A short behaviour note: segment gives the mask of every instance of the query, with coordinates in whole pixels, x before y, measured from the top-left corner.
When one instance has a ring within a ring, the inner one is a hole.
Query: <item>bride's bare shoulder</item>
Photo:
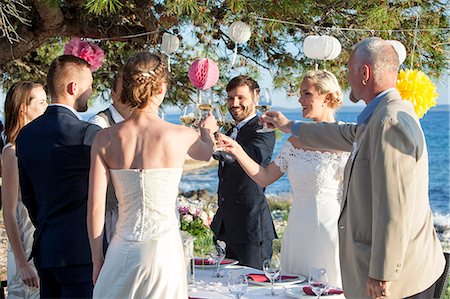
[[[295,148],[300,149],[307,150],[308,148],[303,145],[302,144],[299,138],[298,138],[294,136],[290,136],[287,141],[288,142]]]

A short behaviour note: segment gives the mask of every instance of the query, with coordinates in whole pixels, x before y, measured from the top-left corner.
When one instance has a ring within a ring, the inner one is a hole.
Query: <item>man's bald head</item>
[[[374,80],[378,84],[384,85],[383,81],[387,80],[389,81],[396,80],[399,68],[399,60],[398,55],[393,46],[381,38],[375,37],[367,38],[355,45],[352,55],[354,59],[355,67],[357,70],[361,65],[366,64],[370,66],[373,73]]]

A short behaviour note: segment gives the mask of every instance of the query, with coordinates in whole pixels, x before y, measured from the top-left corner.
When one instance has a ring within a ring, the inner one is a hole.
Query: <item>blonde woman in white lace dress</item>
[[[328,276],[329,284],[336,287],[342,287],[339,261],[337,220],[339,216],[342,187],[343,172],[349,153],[337,152],[321,152],[302,147],[301,140],[291,136],[281,150],[277,157],[265,168],[255,163],[235,141],[223,135],[223,141],[227,151],[235,155],[238,161],[249,176],[261,186],[268,186],[280,178],[283,174],[287,174],[293,194],[293,203],[289,214],[288,223],[282,239],[281,255],[282,271],[289,274],[308,275],[310,268],[326,268]],[[301,94],[299,101],[303,109],[303,117],[318,122],[335,122],[335,111],[342,103],[343,95],[336,78],[332,73],[324,70],[314,70],[306,73],[301,84]]]

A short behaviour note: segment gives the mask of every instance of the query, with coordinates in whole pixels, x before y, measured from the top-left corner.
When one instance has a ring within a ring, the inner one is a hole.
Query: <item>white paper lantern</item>
[[[249,25],[241,21],[235,21],[229,26],[228,33],[229,37],[236,43],[242,43],[246,42],[250,39],[251,33],[251,29]]]
[[[164,33],[162,37],[161,49],[164,53],[169,54],[175,52],[179,47],[179,40],[177,36],[168,33]]]
[[[322,36],[312,35],[305,38],[303,45],[304,54],[309,58],[313,59],[328,60],[336,59],[341,52],[341,43],[335,37],[324,35]]]
[[[407,55],[405,46],[400,42],[396,40],[387,40],[388,43],[391,44],[397,53],[399,58],[399,64],[402,64],[405,60]]]
[[[235,42],[234,52],[231,65],[232,66],[234,65],[237,57],[237,44],[239,43],[243,43],[248,41],[251,35],[251,29],[249,25],[241,21],[235,21],[230,25],[228,30],[228,34],[231,40]]]

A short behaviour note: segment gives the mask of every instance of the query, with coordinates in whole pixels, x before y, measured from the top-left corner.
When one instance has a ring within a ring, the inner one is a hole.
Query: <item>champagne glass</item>
[[[215,118],[217,122],[217,126],[219,127],[219,131],[224,125],[225,117],[223,112],[220,106],[215,105],[212,110],[212,113]]]
[[[199,91],[198,104],[198,109],[203,112],[201,113],[204,115],[208,115],[208,112],[212,110],[213,110],[213,99],[212,92],[210,91]]]
[[[324,268],[311,268],[309,273],[308,282],[311,287],[312,291],[316,294],[318,299],[320,298],[320,297],[327,287],[328,283],[328,279],[326,271]]]
[[[225,249],[218,245],[215,245],[210,254],[211,259],[214,261],[217,266],[215,272],[214,272],[212,277],[214,278],[218,278],[223,277],[223,274],[220,273],[220,265],[223,260],[224,259],[226,254]]]
[[[234,273],[230,272],[230,274],[228,282],[228,286],[230,293],[234,295],[236,299],[240,299],[245,293],[247,291],[248,285],[248,281],[246,275],[241,274],[236,276]]]
[[[262,88],[260,92],[259,101],[256,106],[256,110],[261,114],[264,114],[271,109],[272,104],[271,93],[269,88]],[[264,123],[262,129],[257,130],[258,133],[273,132],[274,130],[267,127],[267,124]]]
[[[190,105],[186,105],[182,110],[182,113],[180,117],[180,120],[183,125],[190,126],[190,127],[194,126],[194,125],[196,121],[196,109],[195,105],[191,104]]]
[[[274,281],[280,274],[281,268],[280,263],[278,259],[265,259],[263,263],[263,270],[266,277],[270,280],[271,284],[271,292],[265,295],[270,296],[277,296],[277,295],[274,290]]]

